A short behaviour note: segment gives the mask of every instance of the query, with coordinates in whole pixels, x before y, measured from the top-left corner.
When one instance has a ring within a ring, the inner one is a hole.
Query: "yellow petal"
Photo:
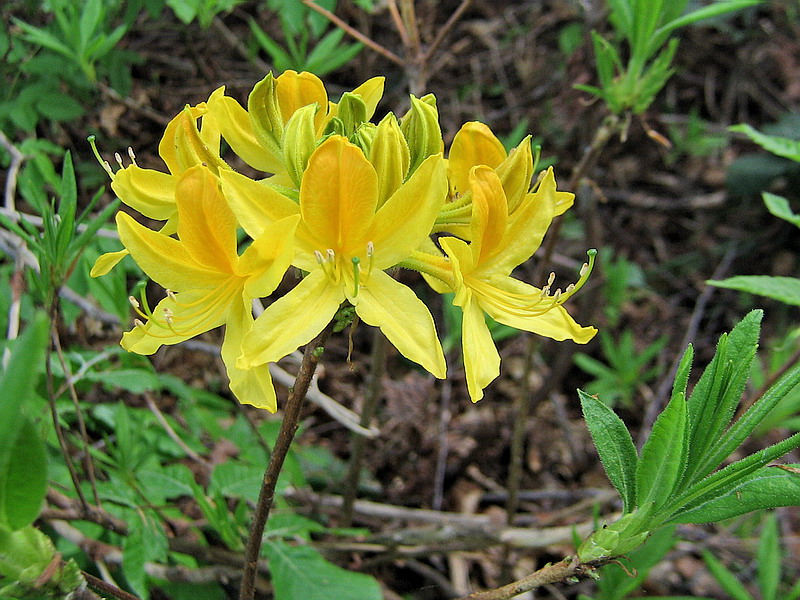
[[[236,234],[237,222],[219,188],[219,180],[209,170],[202,166],[197,166],[187,171],[179,180],[176,192],[176,199],[179,211],[178,234],[181,243],[196,262],[215,272],[233,274],[236,257]]]
[[[227,312],[231,305],[232,288],[223,286],[214,290],[192,290],[164,298],[153,310],[153,317],[141,326],[137,326],[123,334],[121,346],[130,352],[149,356],[163,345],[174,345],[219,326],[224,323]],[[172,315],[170,324],[165,318],[165,309]]]
[[[444,162],[439,153],[426,159],[408,180],[384,203],[375,216],[373,229],[368,236],[375,246],[375,268],[386,269],[400,262],[420,246],[429,234],[447,193],[447,183]]]
[[[282,161],[259,143],[247,112],[235,99],[224,95],[224,86],[214,91],[208,101],[209,114],[213,115],[219,126],[222,135],[233,151],[237,155],[246,163],[257,170],[269,173],[277,173],[283,170]]]
[[[522,141],[496,169],[497,174],[501,181],[507,198],[509,214],[513,213],[523,200],[530,188],[533,174],[533,160],[530,136],[526,136]]]
[[[310,341],[329,324],[345,297],[342,285],[332,285],[322,270],[318,268],[303,279],[293,290],[273,303],[258,318],[243,343],[243,354],[236,365],[241,368],[249,368],[278,360]]]
[[[178,213],[175,201],[175,194],[176,180],[174,176],[154,170],[140,168],[134,164],[118,171],[115,175],[111,185],[113,191],[124,203],[149,218],[159,220],[166,220]]]
[[[383,271],[373,270],[368,279],[361,287],[357,298],[349,298],[355,305],[357,314],[367,324],[379,327],[390,342],[408,359],[420,365],[438,378],[443,379],[446,375],[446,364],[432,316],[426,306],[421,302],[410,288],[396,281]]]
[[[448,174],[451,186],[451,190],[455,193],[464,194],[468,189],[468,175],[472,167],[479,165],[485,165],[492,168],[499,166],[506,158],[506,152],[502,144],[485,124],[478,122],[468,122],[457,132],[453,140],[448,158]]]
[[[367,235],[374,219],[377,201],[377,174],[360,149],[340,136],[331,136],[317,148],[310,158],[302,183],[300,193],[300,206],[303,220],[317,244],[317,249],[323,252],[329,248],[348,256],[363,253],[369,239]]]
[[[295,253],[293,242],[295,229],[300,219],[300,215],[295,215],[266,226],[261,236],[255,239],[239,258],[236,274],[248,278],[244,289],[246,297],[251,298],[265,297],[275,290],[290,265]]]
[[[187,107],[171,120],[167,126],[159,146],[159,153],[173,175],[179,175],[189,168],[202,164],[216,172],[220,169],[229,168],[219,156],[218,148],[209,148],[204,142],[197,126],[197,121],[208,109],[204,106]]]
[[[506,325],[553,339],[557,341],[571,340],[577,343],[584,344],[591,340],[597,332],[596,327],[584,327],[575,322],[563,306],[554,306],[545,312],[541,313],[542,307],[546,307],[546,300],[538,308],[533,304],[541,295],[541,290],[511,277],[497,277],[491,281],[498,291],[521,296],[528,295],[532,298],[530,315],[520,314],[518,310],[508,310],[508,306],[495,299],[487,299],[484,295],[478,298],[483,310],[497,321]]]
[[[276,394],[269,371],[269,366],[265,364],[249,369],[241,369],[236,366],[236,362],[241,355],[243,339],[252,327],[253,319],[249,301],[243,302],[239,299],[231,309],[226,322],[225,335],[221,350],[221,354],[229,378],[231,391],[241,403],[252,405],[258,408],[262,408],[274,413],[277,408]]]
[[[508,219],[506,197],[500,181],[495,171],[487,166],[476,166],[470,171],[469,180],[470,189],[472,193],[471,244],[473,255],[478,263],[485,262],[489,257],[503,249],[503,240]]]
[[[104,253],[97,258],[90,272],[90,276],[94,278],[105,275],[111,271],[123,258],[129,254],[127,248],[119,251]]]
[[[544,177],[535,195],[529,195],[519,208],[508,219],[508,225],[500,251],[486,261],[483,267],[487,270],[504,275],[509,274],[516,266],[529,259],[539,247],[554,217],[555,212],[555,181],[551,169]]]
[[[366,120],[369,120],[374,114],[378,104],[382,97],[384,91],[385,77],[373,77],[352,90],[352,93],[361,96],[367,107]]]
[[[462,352],[468,389],[472,401],[476,402],[483,397],[483,389],[499,375],[501,361],[490,332],[486,324],[484,312],[471,293],[462,307]]]
[[[177,240],[149,229],[139,224],[124,212],[117,212],[116,221],[121,240],[136,262],[149,277],[164,288],[178,291],[194,289],[207,289],[219,286],[226,279],[222,275],[210,272],[195,261],[187,251],[183,244]]]
[[[446,237],[442,237],[439,241],[443,249],[450,260],[452,267],[454,282],[453,286],[456,292],[455,303],[460,306],[466,302],[465,293],[466,295],[465,277],[467,277],[474,271],[474,258],[469,244],[458,238]]]
[[[283,121],[285,124],[296,110],[305,106],[316,103],[322,110],[318,111],[315,118],[315,124],[318,128],[325,116],[325,109],[328,105],[328,97],[323,82],[314,74],[307,72],[299,72],[288,70],[276,78],[276,91]]]

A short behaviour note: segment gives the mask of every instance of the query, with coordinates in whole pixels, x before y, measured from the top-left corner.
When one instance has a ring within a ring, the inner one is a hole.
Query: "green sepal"
[[[343,122],[346,138],[354,133],[359,126],[367,120],[367,108],[366,104],[360,95],[347,92],[342,95],[338,105],[336,115]]]
[[[315,104],[310,104],[299,109],[291,116],[284,129],[283,142],[283,149],[284,163],[290,176],[295,184],[299,189],[303,173],[306,168],[309,158],[316,148],[316,140],[314,119],[319,106]]]
[[[266,77],[256,84],[248,97],[247,107],[254,133],[260,144],[275,156],[282,156],[282,139],[284,123],[278,99],[275,79],[270,71]]]
[[[584,563],[620,555],[630,552],[642,544],[650,533],[647,528],[647,520],[646,511],[637,511],[623,516],[619,520],[592,533],[580,546],[577,553],[579,560]]]
[[[389,113],[381,120],[376,129],[373,142],[368,155],[370,161],[378,174],[378,205],[381,206],[402,184],[405,180],[410,166],[410,153],[409,148],[398,121],[394,114]]]
[[[400,126],[408,145],[410,153],[410,164],[407,177],[410,177],[424,160],[429,156],[442,152],[444,147],[440,126],[438,120],[438,112],[435,98],[431,93],[418,99],[411,94],[411,109],[401,120]]]

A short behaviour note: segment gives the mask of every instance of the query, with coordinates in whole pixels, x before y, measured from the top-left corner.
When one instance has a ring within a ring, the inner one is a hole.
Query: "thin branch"
[[[460,19],[463,14],[471,4],[471,0],[463,0],[459,6],[451,15],[445,23],[439,30],[436,36],[424,55],[422,61],[427,64],[451,30]]]
[[[290,391],[281,426],[263,480],[245,550],[245,564],[239,596],[240,600],[253,600],[255,589],[255,581],[264,528],[266,524],[274,498],[277,480],[295,434],[299,426],[299,419],[304,400],[318,363],[322,349],[332,331],[332,324],[328,324],[319,335],[306,346],[302,363],[293,387]]]
[[[4,208],[9,211],[16,211],[15,198],[17,182],[17,175],[24,161],[27,157],[10,141],[2,131],[0,131],[0,144],[10,155],[11,159],[6,176],[4,192]]]
[[[317,5],[311,0],[302,0],[304,5],[324,16],[335,25],[351,36],[385,57],[389,60],[405,68],[406,66],[406,61],[383,46],[355,29],[346,23],[333,13]]]
[[[105,595],[109,595],[120,600],[140,600],[138,597],[131,594],[84,571],[82,573],[87,582],[88,586],[96,591]]]
[[[210,472],[211,467],[210,463],[191,448],[185,443],[168,422],[154,400],[152,394],[148,392],[144,392],[145,401],[149,409],[155,416],[167,434],[191,459],[207,468]]]

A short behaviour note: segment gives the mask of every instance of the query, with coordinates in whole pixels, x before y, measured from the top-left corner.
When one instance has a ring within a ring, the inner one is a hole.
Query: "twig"
[[[155,416],[167,434],[191,459],[209,469],[211,468],[210,463],[186,444],[168,422],[154,400],[151,392],[144,392],[145,401],[149,409]]]
[[[0,132],[0,144],[9,154],[11,158],[7,172],[4,190],[4,208],[9,211],[16,211],[15,199],[18,172],[27,156],[20,152],[16,147],[6,136],[1,130]]]
[[[302,0],[304,5],[324,16],[335,25],[351,36],[385,57],[389,60],[403,67],[406,67],[406,61],[383,46],[355,29],[346,23],[333,13],[317,5],[311,0]]]
[[[471,0],[463,0],[459,6],[451,15],[445,23],[439,30],[436,36],[424,55],[423,60],[424,63],[428,63],[431,59],[447,35],[450,31],[460,19],[471,3]]]
[[[379,328],[374,328],[371,358],[371,372],[360,420],[360,426],[366,429],[372,421],[382,390],[382,380],[384,372],[386,359],[386,339]],[[353,505],[358,492],[362,462],[366,446],[365,437],[355,434],[351,436],[352,452],[349,463],[344,490],[344,498],[340,522],[340,527],[350,527],[352,523]]]
[[[571,580],[592,574],[598,568],[610,560],[606,560],[589,563],[582,563],[576,558],[568,558],[554,564],[549,564],[524,578],[496,589],[482,592],[476,592],[460,599],[461,600],[508,600],[518,595],[546,585]]]
[[[82,573],[89,587],[103,594],[111,595],[119,600],[141,600],[136,596],[135,596],[84,571]]]
[[[299,426],[299,419],[304,400],[320,357],[322,349],[332,331],[332,324],[328,324],[319,335],[306,346],[302,363],[293,387],[290,391],[280,429],[263,480],[245,550],[245,564],[239,596],[240,600],[253,600],[255,589],[255,581],[264,528],[273,502],[277,480],[295,434]]]

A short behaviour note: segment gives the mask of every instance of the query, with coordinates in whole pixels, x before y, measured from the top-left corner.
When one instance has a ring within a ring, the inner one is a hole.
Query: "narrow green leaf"
[[[348,571],[325,560],[318,551],[308,546],[293,546],[277,541],[266,541],[264,551],[269,559],[276,598],[283,600],[329,600],[333,598],[346,598],[350,600],[381,600],[383,596],[380,587],[375,579],[364,574]]]
[[[792,211],[790,207],[789,202],[785,197],[780,196],[767,192],[763,192],[762,198],[766,206],[771,214],[784,220],[800,228],[800,216]]]
[[[87,48],[91,39],[96,31],[102,17],[102,0],[87,0],[82,5],[78,27],[80,38],[79,50],[83,55]]]
[[[694,354],[693,350],[693,346],[689,344],[682,357],[675,375],[671,397],[674,397],[679,394],[686,395],[688,382],[693,362],[693,358]]]
[[[10,530],[18,530],[31,524],[39,515],[46,494],[48,481],[46,448],[44,442],[39,436],[38,432],[29,419],[23,418],[18,421],[17,429],[14,433],[15,439],[9,453],[5,468],[0,474],[0,523],[5,522]]]
[[[718,461],[710,465],[708,459],[709,449],[717,446],[720,437],[728,426],[742,395],[754,355],[757,348],[763,311],[751,311],[734,328],[729,334],[722,334],[714,358],[703,374],[688,401],[689,415],[689,455],[684,488],[714,470],[730,452],[726,454]]]
[[[737,486],[744,486],[750,476],[772,461],[800,446],[800,432],[789,438],[759,451],[725,467],[693,485],[680,496],[669,503],[661,513],[668,522],[686,522],[683,515],[707,505],[716,499],[726,497],[733,493],[739,502],[733,506],[743,509],[734,514],[742,514],[751,510],[742,500],[746,497],[743,492],[739,495],[736,494]],[[756,508],[772,508],[781,504],[771,504],[779,501],[780,496],[773,494],[762,498],[766,505]],[[787,488],[789,494],[794,494],[792,486]],[[715,517],[708,520],[719,520],[724,517]],[[798,498],[790,495],[796,504]],[[763,482],[764,490],[768,482]],[[754,493],[760,493],[757,488]]]
[[[735,450],[741,445],[744,441],[767,416],[770,412],[800,381],[800,362],[792,367],[759,399],[737,420],[709,451],[702,461],[701,465],[698,470],[699,473],[709,473],[719,465]]]
[[[678,394],[672,398],[655,422],[651,434],[643,446],[636,473],[637,505],[643,507],[652,501],[654,510],[657,510],[669,500],[686,468],[687,448],[687,407],[684,394]]]
[[[637,453],[628,429],[622,420],[607,406],[596,398],[578,390],[583,413],[589,430],[608,477],[623,499],[624,513],[632,512],[636,505],[636,469],[638,460]]]
[[[771,298],[790,305],[800,306],[800,279],[796,278],[781,276],[755,275],[751,276],[736,276],[723,280],[715,281],[711,280],[706,282],[713,286],[741,291]]]
[[[762,600],[776,600],[781,574],[781,551],[779,539],[778,525],[774,513],[769,513],[763,524],[759,540],[759,544],[756,556],[757,560],[757,572],[759,585]]]
[[[787,158],[796,162],[800,162],[800,141],[778,136],[767,135],[758,131],[751,126],[746,124],[741,124],[727,128],[731,131],[745,134],[749,139],[771,153],[783,157]]]
[[[719,583],[727,594],[734,600],[753,600],[753,598],[742,584],[738,580],[733,573],[729,570],[717,559],[705,549],[702,553],[706,565],[713,576]]]
[[[667,23],[658,29],[654,35],[656,37],[670,33],[678,28],[704,20],[760,4],[764,0],[721,0],[713,3]]]

